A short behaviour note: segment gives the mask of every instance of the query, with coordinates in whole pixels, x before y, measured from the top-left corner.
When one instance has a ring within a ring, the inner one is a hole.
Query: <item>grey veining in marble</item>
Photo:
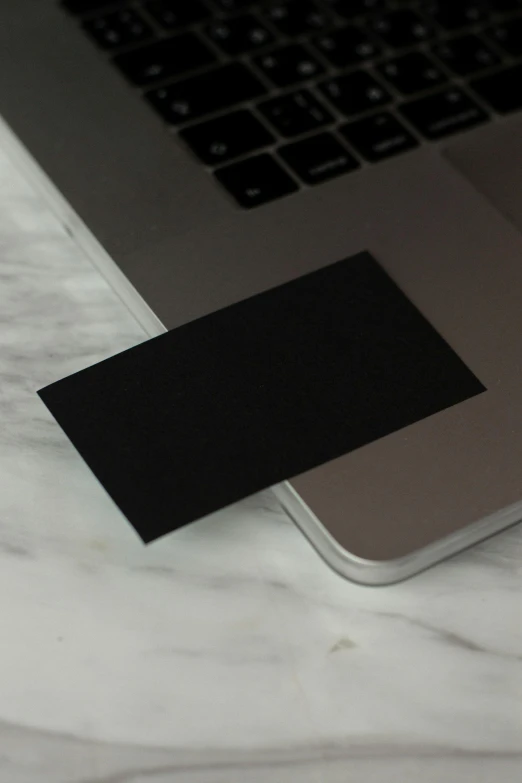
[[[102,490],[34,393],[41,386],[143,340],[144,334],[42,200],[0,150],[0,783],[390,783],[489,783],[522,780],[522,529],[516,528],[399,586],[375,589],[352,585],[329,571],[268,492],[144,547]]]

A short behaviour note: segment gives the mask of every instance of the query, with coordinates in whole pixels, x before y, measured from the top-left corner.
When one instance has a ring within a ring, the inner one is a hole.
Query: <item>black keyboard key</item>
[[[360,165],[356,160],[336,138],[328,133],[323,133],[316,136],[278,148],[278,153],[281,157],[296,173],[305,183],[313,185],[357,169]]]
[[[208,36],[221,50],[230,55],[236,55],[267,46],[274,40],[273,34],[252,15],[246,15],[227,19],[219,20],[210,25],[206,30]]]
[[[212,71],[147,93],[147,98],[168,123],[176,125],[260,96],[266,92],[265,88],[245,65],[238,63],[232,63]]]
[[[240,11],[248,7],[253,5],[256,0],[212,0],[213,4],[219,9],[226,12],[235,12]],[[183,0],[186,2],[188,0]]]
[[[488,116],[468,95],[456,87],[449,89],[431,96],[404,104],[399,108],[404,117],[428,139],[438,139],[450,134],[470,128],[487,120]]]
[[[294,2],[278,3],[270,6],[265,13],[265,18],[270,22],[282,33],[289,36],[295,36],[322,29],[329,23],[330,19],[327,13],[321,9],[314,3],[307,0],[294,0]]]
[[[471,83],[472,88],[490,105],[498,112],[503,114],[522,109],[522,64],[517,66],[504,70],[477,80]]]
[[[132,82],[138,85],[146,85],[158,80],[180,75],[213,62],[215,58],[213,54],[205,44],[193,33],[187,33],[173,38],[163,40],[153,44],[116,57],[114,62]]]
[[[522,9],[522,0],[488,0],[488,4],[495,12],[502,13],[514,11]]]
[[[499,56],[490,49],[481,39],[474,35],[466,35],[459,37],[447,39],[433,49],[434,54],[450,69],[456,74],[465,76],[495,65],[500,62]]]
[[[288,45],[274,50],[253,60],[257,67],[277,86],[284,87],[302,81],[314,78],[324,70],[320,64],[309,52],[305,47],[298,45]]]
[[[298,187],[294,181],[270,155],[265,153],[241,162],[230,165],[217,170],[214,174],[218,180],[231,194],[242,207],[252,208],[297,191]]]
[[[494,26],[485,32],[488,37],[509,54],[515,57],[522,57],[522,18],[516,18]]]
[[[314,130],[332,121],[333,117],[308,90],[300,90],[289,94],[275,98],[259,105],[258,109],[276,130],[285,137],[291,137]]]
[[[375,57],[380,53],[380,47],[367,34],[360,26],[351,25],[330,33],[325,34],[315,39],[314,45],[319,52],[335,66],[340,68]]]
[[[152,29],[137,12],[128,9],[118,11],[85,22],[83,26],[87,33],[102,47],[108,50],[141,42],[154,36]]]
[[[107,7],[107,6],[117,4],[118,0],[62,0],[63,7],[70,12],[76,14],[81,14],[94,12]]]
[[[447,78],[441,69],[430,59],[425,55],[419,52],[414,52],[386,62],[378,66],[378,72],[396,89],[404,94],[410,94],[430,89],[446,82]]]
[[[180,135],[202,161],[210,165],[216,165],[261,148],[270,144],[274,139],[265,127],[248,110],[241,110],[219,118],[185,129]]]
[[[391,99],[390,94],[374,78],[364,71],[358,71],[348,75],[324,82],[320,86],[321,91],[340,111],[349,116],[367,111],[381,106],[388,103]]]
[[[430,5],[430,11],[436,22],[446,29],[450,30],[454,30],[477,23],[483,18],[486,11],[486,3],[482,0],[433,0]]]
[[[352,147],[370,162],[376,162],[388,157],[404,152],[417,147],[418,143],[411,133],[392,115],[388,113],[381,113],[372,117],[342,126],[341,132]]]
[[[387,45],[396,48],[401,48],[411,46],[420,43],[432,37],[434,33],[433,27],[429,22],[418,15],[415,11],[409,10],[397,10],[378,17],[372,21],[372,28],[377,35],[384,40]]]
[[[375,11],[380,10],[386,7],[386,0],[328,0],[329,4],[337,13],[346,18],[350,19],[360,15]]]
[[[151,2],[146,2],[145,7],[149,14],[163,27],[167,29],[174,29],[201,21],[209,15],[209,9],[199,0],[161,0],[154,0]]]

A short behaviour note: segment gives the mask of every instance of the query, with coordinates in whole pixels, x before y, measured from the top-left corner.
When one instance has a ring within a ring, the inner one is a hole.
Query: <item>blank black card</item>
[[[144,540],[149,541],[271,485],[300,474],[484,391],[481,383],[368,253],[362,253],[226,308],[153,339],[41,390],[40,396],[95,475]]]

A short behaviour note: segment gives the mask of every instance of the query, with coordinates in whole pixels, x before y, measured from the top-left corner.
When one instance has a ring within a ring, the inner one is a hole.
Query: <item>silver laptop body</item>
[[[139,1],[62,5],[54,0],[18,0],[4,3],[0,15],[0,106],[3,141],[49,198],[55,209],[151,336],[364,250],[369,250],[484,385],[488,391],[274,488],[285,508],[326,561],[344,576],[367,584],[393,583],[522,519],[522,133],[522,32],[517,54],[516,30],[522,30],[517,1],[500,0],[487,10],[472,11],[463,23],[446,15],[448,4],[420,3],[343,2],[293,3],[289,12],[282,3],[239,3],[208,0],[195,16],[183,16],[180,5]],[[190,81],[233,64],[250,73],[263,89],[258,95],[221,107],[228,88],[188,120],[165,121],[165,111],[192,112],[186,91],[214,83]],[[208,127],[183,136],[183,131],[235,113],[254,128],[252,143],[239,132],[231,147],[205,145]],[[187,67],[158,48],[158,63],[137,59],[136,51],[179,37],[178,53],[197,38],[202,47]],[[450,58],[464,40],[482,43],[485,54],[464,75],[465,63]],[[343,62],[342,40],[360,42],[356,60]],[[426,61],[401,59],[410,54],[427,56],[435,69],[431,77],[414,66]],[[402,130],[386,139],[386,123],[396,121]],[[304,123],[302,133],[292,125],[297,115]],[[275,186],[262,179],[275,170]],[[248,169],[239,165],[267,155]],[[257,183],[255,165],[266,165]],[[360,44],[366,34],[371,40],[370,50]],[[424,27],[410,24],[417,13]]]

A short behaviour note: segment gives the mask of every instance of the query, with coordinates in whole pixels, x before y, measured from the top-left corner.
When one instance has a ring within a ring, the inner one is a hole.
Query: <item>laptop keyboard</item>
[[[187,148],[243,208],[252,208],[383,160],[490,120],[495,115],[522,110],[522,0],[247,0],[62,0],[62,6],[75,17],[86,33],[169,126],[174,129]]]

